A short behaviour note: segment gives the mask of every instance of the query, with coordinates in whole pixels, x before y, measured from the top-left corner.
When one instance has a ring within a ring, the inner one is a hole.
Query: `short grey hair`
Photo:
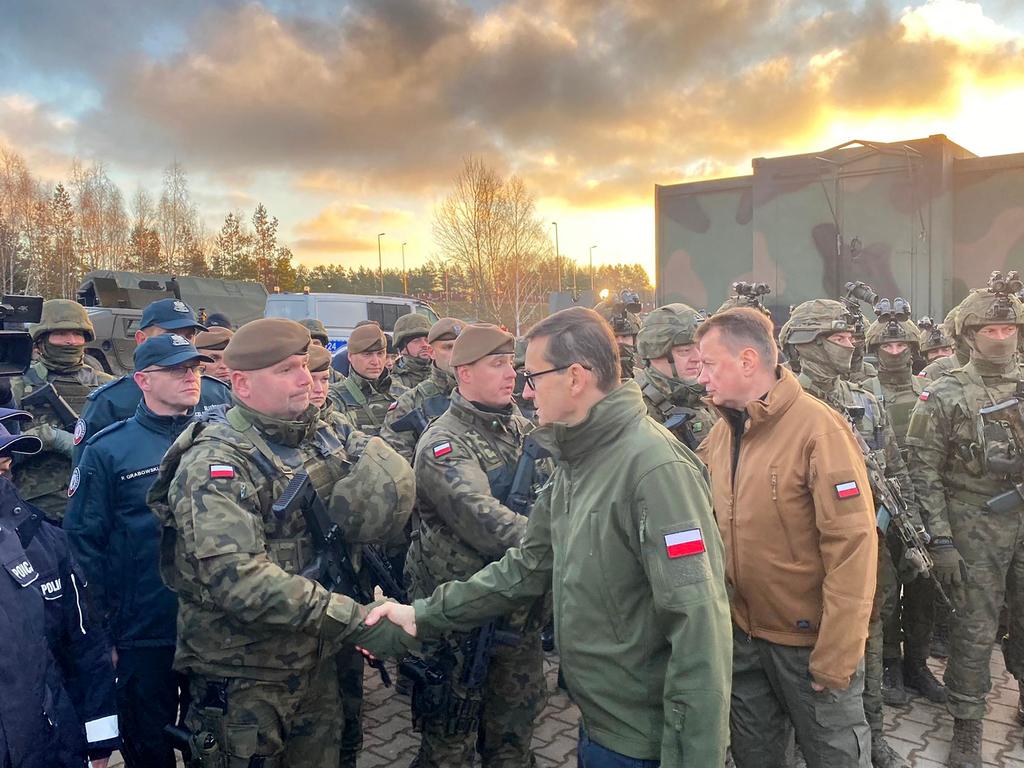
[[[595,373],[600,391],[609,393],[619,385],[620,359],[617,343],[607,322],[594,310],[581,307],[574,307],[554,313],[532,327],[526,337],[527,342],[542,337],[548,339],[546,356],[553,367],[563,367],[578,363]]]
[[[695,335],[695,342],[699,343],[711,330],[719,330],[722,341],[732,353],[737,354],[744,348],[752,348],[757,352],[766,368],[774,370],[778,363],[778,348],[774,338],[774,330],[770,320],[760,311],[747,307],[736,307],[713,315],[699,326]]]

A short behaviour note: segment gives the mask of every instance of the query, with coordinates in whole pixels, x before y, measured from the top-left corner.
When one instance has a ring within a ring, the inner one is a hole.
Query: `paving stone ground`
[[[366,676],[366,709],[364,717],[365,742],[358,768],[375,768],[382,766],[406,767],[412,760],[418,739],[411,726],[408,700],[383,687],[376,673],[371,670]],[[886,707],[887,736],[891,745],[906,758],[911,768],[938,768],[945,766],[952,732],[952,721],[944,706],[933,704],[922,698],[914,698],[909,706],[900,708]],[[1017,682],[1006,672],[1001,653],[995,649],[990,663],[993,685],[984,726],[983,754],[984,766],[994,768],[1024,768],[1024,728],[1016,722]],[[550,697],[535,731],[534,742],[538,768],[576,768],[575,750],[579,711],[556,686],[557,656],[550,655],[545,664]],[[943,662],[933,660],[929,663],[940,681],[945,667]],[[110,768],[124,766],[116,753]]]

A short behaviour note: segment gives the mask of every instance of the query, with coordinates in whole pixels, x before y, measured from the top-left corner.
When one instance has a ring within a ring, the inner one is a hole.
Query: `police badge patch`
[[[87,427],[84,419],[80,418],[75,423],[73,435],[73,442],[75,446],[81,443],[85,436]]]
[[[180,335],[176,334],[171,334],[171,342],[173,346],[186,346],[190,343],[187,339]]]
[[[177,299],[173,304],[173,309],[180,313],[189,313],[191,311],[186,303]]]
[[[67,494],[69,498],[73,496],[80,484],[81,473],[79,467],[76,467],[73,472],[70,478]]]

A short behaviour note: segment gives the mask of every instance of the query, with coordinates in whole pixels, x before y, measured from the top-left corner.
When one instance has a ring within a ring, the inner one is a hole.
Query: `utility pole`
[[[381,238],[387,233],[382,233],[377,234],[378,248],[378,262],[379,284],[379,295],[383,295],[384,291],[384,282],[382,266]]]
[[[407,244],[406,242],[403,242],[401,246],[402,250],[402,261],[403,293],[408,295],[408,287],[407,274],[405,264],[405,248]]]
[[[589,260],[590,282],[590,289],[593,294],[595,287],[594,277],[593,256],[593,251],[598,245],[591,245],[589,251]]]
[[[560,252],[558,242],[558,222],[552,222],[555,232],[556,256],[557,286],[559,294],[562,290],[562,271],[560,257]]]

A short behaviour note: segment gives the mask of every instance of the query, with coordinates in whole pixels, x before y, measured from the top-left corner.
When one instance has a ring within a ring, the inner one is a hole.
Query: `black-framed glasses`
[[[534,373],[524,371],[523,374],[525,385],[536,390],[535,379],[541,376],[566,370],[572,366],[578,364],[586,370],[591,370],[590,366],[575,362],[569,364]]]

